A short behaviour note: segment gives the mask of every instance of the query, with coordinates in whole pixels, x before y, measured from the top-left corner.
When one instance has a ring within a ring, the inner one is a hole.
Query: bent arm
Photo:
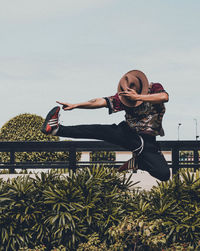
[[[157,93],[145,95],[138,95],[138,96],[136,100],[144,101],[153,103],[157,104],[155,103],[163,103],[168,102],[169,98],[167,93],[165,92],[159,92],[161,93]]]
[[[167,93],[166,92],[162,92],[150,94],[145,95],[139,94],[135,91],[135,90],[127,88],[129,89],[126,91],[120,92],[119,95],[124,96],[134,101],[141,101],[155,103],[163,103],[168,102],[169,98]]]
[[[63,106],[63,110],[81,109],[95,109],[105,107],[107,107],[107,104],[105,99],[103,98],[97,98],[84,102],[73,104],[62,102],[57,101],[57,103]]]

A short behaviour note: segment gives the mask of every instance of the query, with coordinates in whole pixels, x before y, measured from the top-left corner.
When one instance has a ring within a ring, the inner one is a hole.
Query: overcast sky
[[[181,123],[180,130],[180,139],[195,140],[196,132],[196,120],[198,132],[200,134],[200,111],[199,107],[200,81],[200,34],[199,30],[200,22],[200,0],[194,0],[97,0],[0,0],[0,75],[1,89],[0,98],[1,106],[0,127],[13,117],[23,113],[31,113],[45,117],[47,112],[55,105],[56,100],[74,103],[98,97],[103,97],[115,94],[119,80],[128,70],[139,69],[146,73],[149,81],[162,83],[171,98],[166,105],[167,110],[163,123],[166,136],[158,139],[178,139],[178,124]],[[124,119],[124,112],[108,115],[107,108],[96,110],[78,110],[61,113],[61,121],[66,125],[73,124],[100,123],[117,123]]]

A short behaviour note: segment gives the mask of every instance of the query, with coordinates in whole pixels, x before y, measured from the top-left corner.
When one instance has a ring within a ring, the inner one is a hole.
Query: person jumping
[[[160,150],[159,144],[156,140],[156,135],[164,136],[164,131],[162,127],[162,121],[165,111],[165,107],[164,103],[169,99],[168,94],[160,83],[149,83],[145,74],[138,70],[132,70],[123,75],[119,82],[117,92],[114,96],[103,97],[97,98],[84,102],[73,104],[66,102],[57,101],[64,111],[70,111],[74,109],[96,109],[105,107],[108,108],[109,114],[121,111],[125,111],[125,120],[118,124],[92,124],[69,126],[59,124],[59,118],[60,106],[54,107],[47,115],[41,129],[42,133],[65,137],[103,140],[113,144],[118,145],[130,151],[133,153],[133,157],[118,169],[121,172],[130,169],[136,170],[139,169],[147,171],[151,175],[161,181],[167,181],[170,177],[170,173],[168,165],[163,155]]]

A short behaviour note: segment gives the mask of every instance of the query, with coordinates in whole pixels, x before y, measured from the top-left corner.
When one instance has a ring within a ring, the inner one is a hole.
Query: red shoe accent
[[[118,170],[120,172],[128,170],[128,161],[126,162],[121,166],[120,167]]]
[[[52,127],[48,124],[47,123],[46,130],[45,129],[46,133],[49,133],[47,134],[51,133],[52,129]]]

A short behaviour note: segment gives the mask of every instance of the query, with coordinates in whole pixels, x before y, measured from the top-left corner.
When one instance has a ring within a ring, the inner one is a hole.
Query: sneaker
[[[48,113],[44,122],[41,129],[42,132],[47,135],[51,134],[52,135],[56,135],[57,132],[59,128],[58,120],[60,108],[61,107],[57,106],[55,107]]]
[[[121,172],[129,170],[132,170],[132,172],[137,173],[138,167],[138,165],[136,157],[135,156],[129,160],[123,164],[123,165],[119,167],[118,171]]]

